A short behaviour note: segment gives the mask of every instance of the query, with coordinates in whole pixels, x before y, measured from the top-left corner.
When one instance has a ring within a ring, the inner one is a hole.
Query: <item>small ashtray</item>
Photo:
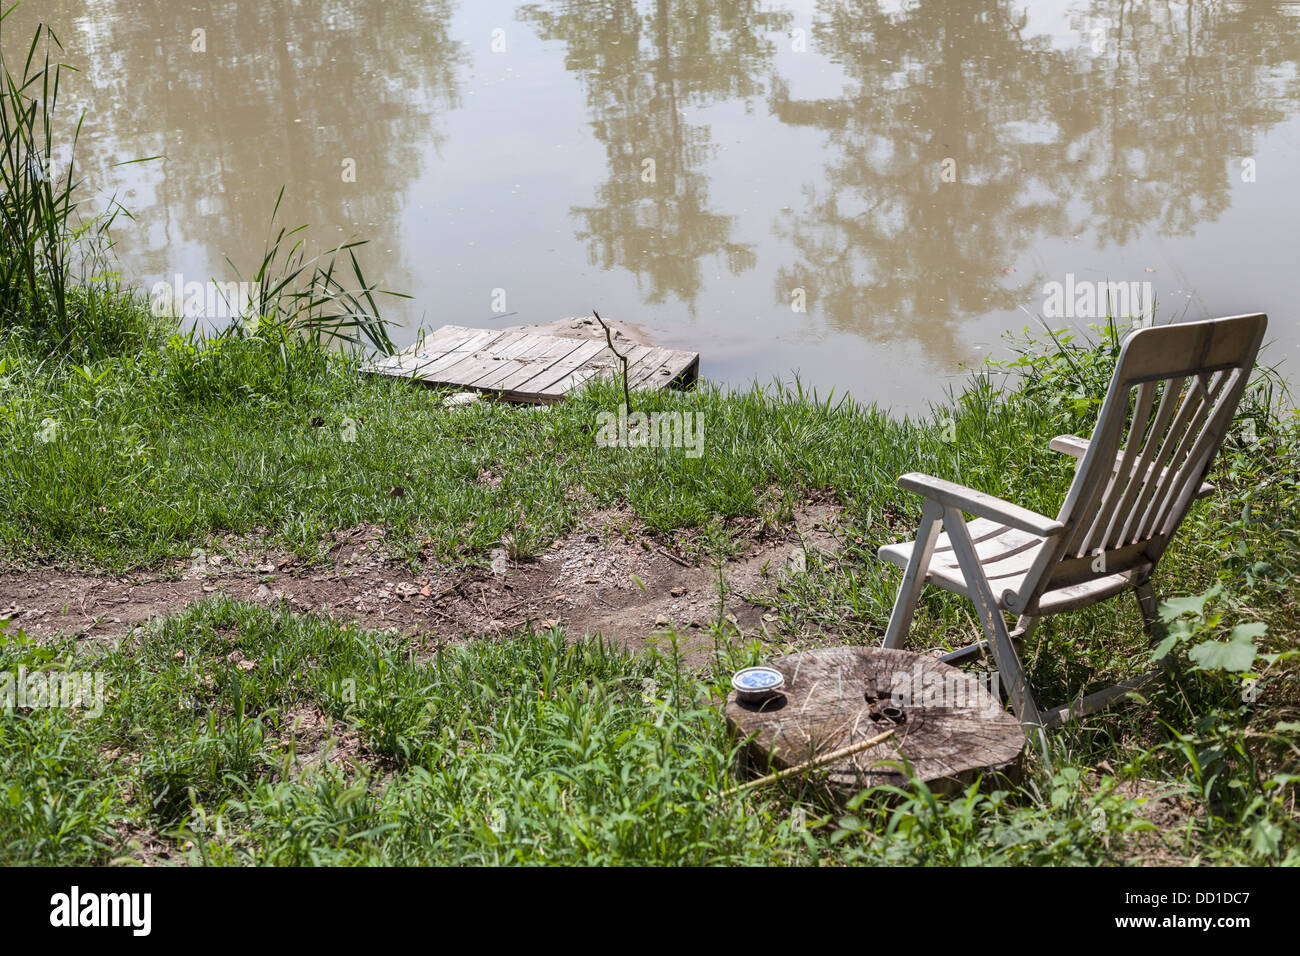
[[[778,671],[770,667],[759,666],[742,669],[734,674],[731,682],[740,700],[751,703],[760,703],[767,700],[785,687],[785,677]]]

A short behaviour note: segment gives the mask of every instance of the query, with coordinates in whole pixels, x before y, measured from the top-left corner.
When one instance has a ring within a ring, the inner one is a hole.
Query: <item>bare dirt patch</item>
[[[118,860],[127,859],[144,866],[168,865],[187,866],[187,860],[174,841],[155,830],[121,823],[115,829],[117,834],[119,850]]]
[[[301,773],[315,767],[369,764],[382,764],[383,759],[368,750],[355,728],[333,719],[316,705],[294,707],[282,714],[282,732],[279,742],[281,749],[291,755],[291,771]]]
[[[1144,779],[1123,780],[1114,790],[1123,797],[1138,802],[1138,814],[1152,825],[1152,829],[1140,831],[1131,836],[1131,865],[1186,865],[1184,847],[1187,830],[1192,824],[1196,812],[1183,787]]]
[[[383,528],[367,524],[330,535],[327,565],[303,567],[291,553],[241,551],[237,544],[147,573],[122,576],[51,569],[10,570],[0,575],[0,614],[34,637],[72,634],[85,639],[114,641],[133,628],[218,592],[240,600],[279,603],[298,613],[329,613],[358,621],[365,627],[410,633],[431,647],[468,637],[498,634],[526,625],[563,626],[574,636],[597,633],[635,651],[650,646],[672,629],[687,636],[684,649],[699,657],[713,644],[703,632],[723,617],[742,635],[779,639],[769,631],[772,617],[755,599],[772,593],[784,575],[799,572],[810,549],[832,554],[838,550],[840,509],[830,503],[809,503],[795,510],[794,522],[778,529],[758,519],[734,531],[738,545],[733,557],[719,564],[687,560],[642,528],[630,512],[606,511],[591,516],[584,528],[561,539],[534,560],[511,561],[503,551],[494,553],[489,570],[415,572],[384,555]]]

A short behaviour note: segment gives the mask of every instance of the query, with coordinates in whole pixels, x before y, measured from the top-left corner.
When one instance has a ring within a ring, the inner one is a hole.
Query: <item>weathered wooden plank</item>
[[[597,377],[619,380],[622,363],[603,340],[549,335],[518,329],[484,330],[444,325],[421,343],[395,355],[376,360],[366,367],[367,372],[409,378],[431,387],[458,387],[493,393],[506,400],[533,402],[553,402]],[[629,387],[659,389],[692,381],[698,367],[699,354],[630,343],[625,350],[629,364]]]
[[[581,341],[580,346],[552,365],[541,371],[512,390],[517,394],[548,395],[560,395],[552,387],[578,368],[607,348],[603,342],[594,340]]]
[[[445,372],[481,350],[490,346],[504,334],[499,331],[488,331],[481,335],[475,336],[456,348],[440,355],[422,352],[423,359],[414,374],[418,378],[429,384],[444,381],[456,381],[445,376]]]
[[[622,364],[618,357],[606,347],[604,351],[565,378],[554,384],[550,390],[566,394],[576,390],[594,378],[607,378],[616,382],[621,381]],[[628,360],[629,380],[635,363],[641,360],[653,347],[642,345],[635,345],[623,351]]]
[[[407,374],[413,362],[422,357],[426,359],[457,349],[474,336],[481,336],[487,331],[450,326],[441,328],[423,342],[415,344],[393,355],[376,358],[365,367],[367,371],[389,374]]]
[[[531,396],[523,400],[534,401],[535,391],[527,390],[528,383],[570,357],[587,343],[583,339],[556,337],[552,343],[531,361],[521,362],[519,368],[506,378],[499,381],[495,387],[501,394],[508,396]]]
[[[642,382],[639,387],[643,388],[652,387],[658,389],[667,387],[675,383],[690,384],[696,380],[698,373],[699,356],[687,354],[674,350],[673,354],[664,364],[660,372]]]
[[[397,370],[375,369],[382,373],[414,378],[430,386],[441,384],[442,374],[444,370],[462,361],[480,349],[489,345],[503,334],[498,330],[475,330],[474,334],[460,341],[451,349],[430,351],[427,343],[417,352],[404,353],[404,360]]]
[[[629,387],[639,389],[661,389],[666,387],[681,375],[693,380],[694,374],[686,375],[698,366],[698,354],[660,348],[659,354],[642,363],[634,372],[629,368]]]
[[[629,363],[628,378],[629,388],[635,388],[638,383],[650,375],[666,361],[670,353],[667,349],[660,347],[653,347],[635,363]]]
[[[471,387],[482,390],[492,390],[505,387],[512,381],[521,383],[533,374],[558,360],[578,346],[582,340],[553,337],[532,336],[525,347],[498,363],[498,367],[474,382]]]
[[[529,337],[527,333],[507,330],[503,332],[486,347],[482,347],[464,356],[461,360],[439,370],[438,375],[449,382],[467,387],[499,365],[499,360],[494,357],[501,351],[510,349],[522,341],[526,342]]]

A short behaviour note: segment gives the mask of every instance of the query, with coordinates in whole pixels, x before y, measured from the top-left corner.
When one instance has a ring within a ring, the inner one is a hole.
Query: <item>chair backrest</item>
[[[1020,597],[1035,599],[1045,591],[1136,569],[1152,570],[1183,519],[1225,437],[1252,370],[1267,324],[1266,315],[1251,314],[1190,323],[1145,327],[1134,332],[1125,340],[1094,431],[1057,519],[1067,526],[1027,583],[1034,592]]]

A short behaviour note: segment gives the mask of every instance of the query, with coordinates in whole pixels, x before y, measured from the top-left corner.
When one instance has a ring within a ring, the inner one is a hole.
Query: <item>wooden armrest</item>
[[[1050,440],[1049,447],[1053,450],[1067,454],[1077,459],[1081,459],[1086,454],[1090,441],[1073,435],[1060,435]],[[1195,498],[1199,499],[1211,494],[1217,489],[1211,483],[1203,482],[1198,489]],[[1118,468],[1122,462],[1122,455],[1117,454],[1114,467]]]
[[[987,519],[999,521],[1010,527],[1043,537],[1049,537],[1059,533],[1065,528],[1062,523],[993,496],[941,479],[918,473],[908,473],[898,478],[898,486],[948,507],[952,507]]]
[[[1053,450],[1064,453],[1076,458],[1082,458],[1089,447],[1089,440],[1072,435],[1060,435],[1050,440],[1049,447]]]

